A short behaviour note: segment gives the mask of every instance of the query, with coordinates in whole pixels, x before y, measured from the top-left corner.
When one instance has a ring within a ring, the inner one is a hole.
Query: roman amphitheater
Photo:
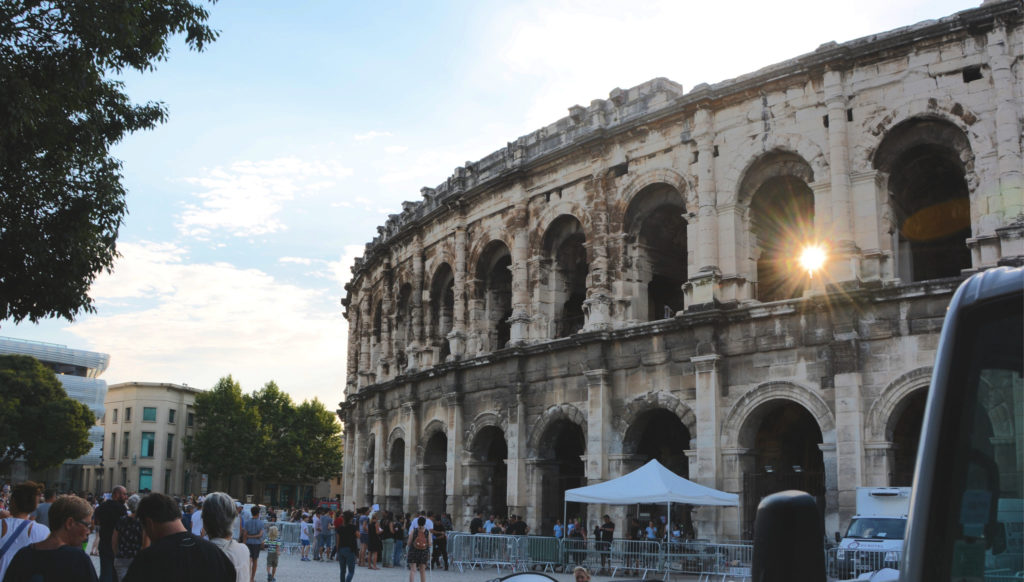
[[[748,533],[759,498],[772,491],[797,487],[817,496],[829,534],[844,527],[854,510],[857,485],[909,485],[929,380],[946,304],[962,278],[983,268],[1024,262],[1024,160],[1022,154],[1024,3],[986,0],[976,9],[812,51],[745,76],[688,90],[663,77],[569,109],[569,115],[465,166],[387,220],[355,265],[343,302],[349,324],[347,383],[339,412],[346,432],[345,503],[379,503],[388,509],[448,511],[463,529],[474,511],[519,514],[546,534],[562,514],[564,490],[621,476],[653,458],[697,483],[740,494],[740,508],[693,508],[697,536],[735,539]],[[825,265],[812,275],[795,261],[802,248],[813,243],[828,250]],[[636,507],[569,507],[570,514],[625,516]],[[990,418],[994,448],[1020,414]]]

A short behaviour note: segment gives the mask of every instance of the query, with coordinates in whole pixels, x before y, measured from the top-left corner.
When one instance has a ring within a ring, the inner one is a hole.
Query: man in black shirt
[[[111,498],[100,505],[95,511],[93,517],[94,523],[99,525],[99,530],[100,582],[116,582],[117,578],[114,568],[114,554],[112,546],[112,536],[118,520],[128,512],[124,502],[127,498],[127,490],[122,486],[115,486],[111,493]]]
[[[354,513],[350,510],[346,510],[343,514],[343,522],[335,528],[336,538],[337,557],[340,564],[341,573],[345,575],[344,582],[351,582],[354,575],[356,564],[356,559],[358,552],[358,531],[355,524],[355,518]]]
[[[482,533],[483,523],[482,516],[482,512],[477,511],[474,518],[470,521],[469,530],[471,534],[477,534]]]
[[[600,553],[602,569],[606,568],[606,561],[610,559],[610,550],[614,535],[615,524],[611,521],[610,516],[606,514],[602,517],[603,521],[598,532],[599,538],[598,549]]]
[[[215,545],[194,535],[185,529],[180,520],[181,514],[172,498],[159,493],[151,493],[140,502],[137,511],[137,517],[142,522],[144,531],[151,541],[151,545],[138,553],[129,568],[124,582],[180,582],[185,580],[195,582],[235,582],[236,570],[226,555]]]

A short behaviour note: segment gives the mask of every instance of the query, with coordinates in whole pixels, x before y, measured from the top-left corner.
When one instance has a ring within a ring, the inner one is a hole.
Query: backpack
[[[428,541],[424,529],[418,529],[415,537],[413,543],[413,547],[418,550],[426,550],[428,547]]]

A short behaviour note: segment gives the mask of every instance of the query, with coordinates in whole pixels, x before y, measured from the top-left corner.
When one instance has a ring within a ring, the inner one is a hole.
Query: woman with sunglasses
[[[38,580],[42,582],[96,582],[98,578],[90,558],[82,549],[82,545],[89,535],[93,509],[87,501],[77,496],[64,495],[57,498],[49,510],[50,535],[44,540],[24,547],[15,555],[6,572],[3,582],[26,582]]]

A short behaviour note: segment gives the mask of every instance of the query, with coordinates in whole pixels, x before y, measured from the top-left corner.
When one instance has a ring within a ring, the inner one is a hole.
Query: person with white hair
[[[250,582],[251,575],[250,554],[244,545],[233,538],[233,524],[237,517],[237,511],[235,503],[228,494],[221,492],[215,492],[208,495],[203,506],[203,517],[204,529],[210,540],[214,544],[227,556],[236,569],[236,582]]]

